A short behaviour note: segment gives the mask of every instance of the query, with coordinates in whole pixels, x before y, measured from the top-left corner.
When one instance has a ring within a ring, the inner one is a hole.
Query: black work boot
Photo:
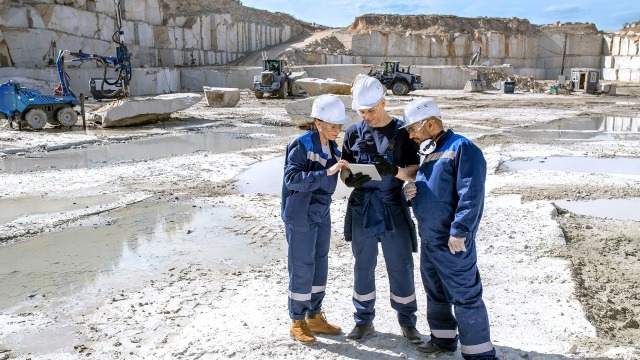
[[[416,327],[411,326],[413,327],[401,327],[403,336],[404,337],[411,343],[414,344],[419,344],[423,343],[423,338],[422,336],[416,328]]]
[[[450,350],[439,346],[435,344],[430,340],[429,341],[423,344],[417,346],[416,349],[418,352],[424,355],[428,355],[442,353],[451,353],[455,351],[456,350]]]
[[[356,325],[352,331],[348,334],[347,339],[351,340],[355,340],[357,341],[361,340],[374,332],[374,328],[373,323],[368,323],[370,324],[360,325]]]

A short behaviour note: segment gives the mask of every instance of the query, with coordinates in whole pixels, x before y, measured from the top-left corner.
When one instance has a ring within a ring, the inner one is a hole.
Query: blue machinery
[[[129,97],[129,83],[131,79],[131,54],[124,43],[124,35],[120,7],[120,0],[114,0],[116,8],[116,30],[111,37],[116,46],[116,57],[84,53],[80,50],[76,52],[65,50],[59,51],[56,63],[59,81],[59,85],[51,95],[42,94],[39,90],[24,88],[18,83],[10,81],[0,85],[0,117],[8,118],[11,128],[15,122],[21,131],[23,124],[23,119],[32,129],[40,129],[47,123],[69,127],[75,125],[78,119],[78,112],[73,108],[82,103],[70,88],[69,76],[64,69],[64,59],[66,52],[75,58],[69,62],[81,62],[96,61],[104,70],[100,89],[92,87],[91,92],[96,100]],[[109,79],[107,73],[109,69],[117,71],[117,77]],[[105,90],[105,84],[113,86],[111,90]]]

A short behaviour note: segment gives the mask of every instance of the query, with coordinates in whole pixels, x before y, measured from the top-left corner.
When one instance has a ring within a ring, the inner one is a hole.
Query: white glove
[[[448,243],[448,244],[451,254],[455,254],[457,251],[461,251],[466,252],[466,248],[465,244],[466,238],[460,238],[452,236],[450,236]]]
[[[404,187],[403,191],[408,201],[410,201],[416,196],[417,192],[417,188],[415,182],[408,182]]]

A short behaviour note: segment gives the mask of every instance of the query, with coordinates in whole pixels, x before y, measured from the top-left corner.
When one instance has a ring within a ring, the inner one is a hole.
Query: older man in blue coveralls
[[[443,128],[441,112],[433,100],[424,98],[413,101],[405,106],[403,117],[411,138],[420,144],[421,164],[414,183],[408,183],[404,190],[406,197],[411,200],[411,205],[418,222],[419,233],[421,238],[421,274],[427,297],[427,318],[431,333],[430,341],[417,347],[418,352],[428,354],[455,351],[460,340],[462,356],[467,360],[496,359],[496,353],[491,341],[488,316],[482,297],[482,285],[477,265],[475,238],[483,212],[486,171],[486,162],[480,149],[468,139]]]
[[[345,169],[341,169],[341,177],[347,186],[354,188],[349,199],[345,222],[345,239],[352,242],[352,251],[355,258],[353,302],[356,310],[354,316],[356,325],[347,338],[351,340],[361,340],[374,331],[373,322],[375,315],[374,307],[376,300],[375,272],[379,243],[382,248],[390,284],[390,300],[392,308],[396,310],[403,336],[413,343],[422,343],[422,337],[416,328],[416,301],[413,272],[414,267],[412,252],[417,252],[417,237],[406,200],[401,193],[404,181],[414,179],[418,166],[417,144],[411,141],[406,130],[402,129],[403,122],[388,115],[385,109],[386,88],[376,79],[368,76],[355,83],[352,107],[363,116],[363,120],[347,129],[342,149],[343,159],[350,163],[374,164],[382,179],[377,181],[368,176]]]

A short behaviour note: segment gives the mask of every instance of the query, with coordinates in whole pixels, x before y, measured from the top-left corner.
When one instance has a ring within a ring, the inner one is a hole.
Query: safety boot
[[[306,321],[308,327],[311,333],[314,334],[337,335],[341,333],[341,329],[339,326],[328,323],[324,311],[322,311],[314,315],[308,315]]]
[[[353,340],[360,341],[374,332],[374,328],[373,323],[368,323],[370,324],[360,325],[356,325],[352,331],[348,334],[347,339],[349,340]]]
[[[294,320],[291,326],[290,332],[291,338],[300,342],[307,344],[312,344],[316,342],[316,339],[310,331],[305,320],[301,319],[302,320]]]

